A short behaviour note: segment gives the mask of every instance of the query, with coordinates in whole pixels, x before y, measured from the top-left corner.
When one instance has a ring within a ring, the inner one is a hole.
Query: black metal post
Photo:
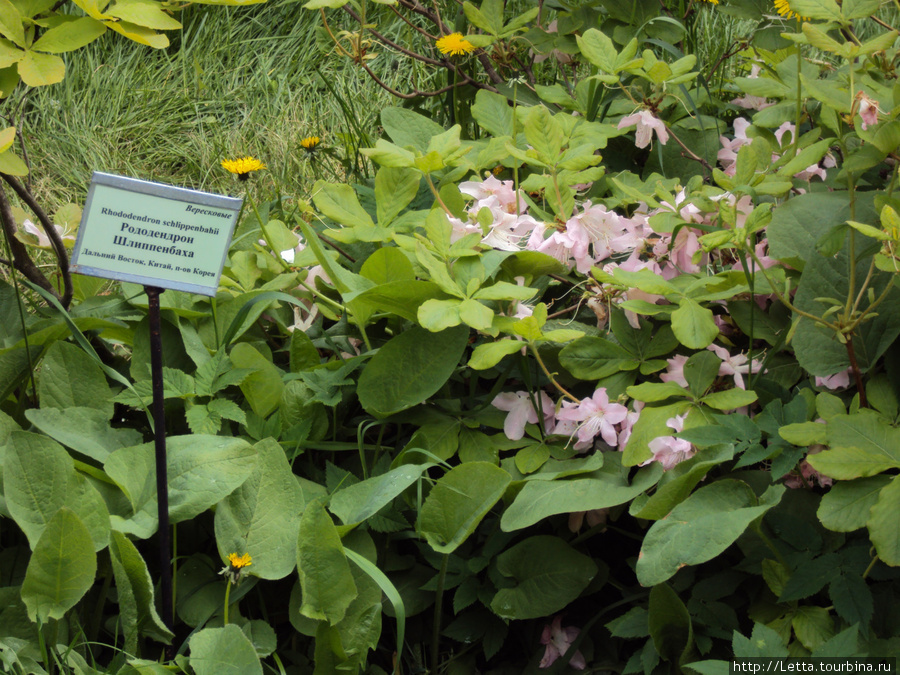
[[[161,572],[161,600],[162,620],[169,629],[173,628],[173,611],[171,549],[168,509],[168,494],[163,376],[160,307],[159,296],[165,290],[157,287],[144,286],[148,299],[148,313],[150,337],[151,376],[153,397],[152,406],[154,429],[159,527],[158,531]],[[166,657],[170,660],[174,658],[174,648],[170,645],[166,647]]]

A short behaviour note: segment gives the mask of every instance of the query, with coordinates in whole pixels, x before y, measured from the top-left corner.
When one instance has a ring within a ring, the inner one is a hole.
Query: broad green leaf
[[[560,124],[543,105],[532,106],[527,116],[524,129],[527,142],[537,151],[539,157],[548,164],[555,164],[561,153],[563,143],[565,139],[563,130]]]
[[[503,619],[532,619],[548,616],[563,609],[580,595],[597,573],[597,566],[589,557],[577,551],[557,536],[538,535],[525,540],[500,554],[497,559],[497,571],[504,576],[512,578],[517,584],[511,588],[503,588],[497,592],[491,603],[491,609]]]
[[[100,462],[104,462],[110,453],[119,448],[132,446],[143,441],[141,434],[136,430],[127,428],[111,428],[108,413],[95,408],[79,407],[69,407],[64,409],[52,408],[30,409],[25,411],[26,418],[41,431],[60,443],[84,455]]]
[[[490,308],[478,301],[470,298],[468,298],[459,302],[459,317],[462,322],[471,327],[477,330],[486,331],[490,329],[494,316],[494,312]]]
[[[395,282],[410,282],[415,280],[415,273],[411,261],[396,247],[383,247],[373,252],[367,259],[359,271],[362,276],[377,284],[374,288],[378,289],[378,286]]]
[[[57,54],[71,51],[81,48],[103,35],[107,29],[101,22],[89,17],[84,17],[72,21],[66,22],[47,30],[32,46],[33,50]]]
[[[834,0],[790,0],[790,8],[796,13],[802,17],[809,19],[816,19],[826,21],[835,21],[839,23],[843,23],[843,18],[841,14],[840,8]]]
[[[726,411],[734,410],[743,406],[749,405],[757,400],[757,395],[755,391],[736,388],[711,393],[701,399],[704,404],[717,410]]]
[[[850,532],[866,526],[870,516],[871,509],[877,501],[882,488],[891,482],[891,477],[883,475],[849,481],[838,481],[822,498],[817,513],[818,518],[825,527],[835,532]]]
[[[382,125],[393,142],[402,147],[412,146],[421,154],[426,153],[431,137],[445,132],[444,128],[427,117],[406,108],[392,107],[387,107],[381,110],[381,119]]]
[[[361,207],[357,194],[350,184],[334,184],[319,180],[313,187],[313,200],[317,209],[323,214],[337,223],[346,227],[363,226],[375,226],[369,214]]]
[[[191,669],[198,675],[263,675],[263,669],[253,644],[237,625],[230,624],[220,628],[206,628],[194,634],[189,640]]]
[[[236,367],[254,371],[241,382],[240,387],[253,411],[264,418],[269,416],[279,405],[284,387],[281,375],[276,367],[252,345],[242,342],[234,346],[229,356]]]
[[[792,627],[799,642],[807,649],[811,651],[816,649],[824,643],[834,635],[833,620],[828,609],[822,607],[802,606],[797,609],[792,619]]]
[[[635,466],[651,458],[652,454],[649,449],[648,444],[654,438],[662,436],[672,435],[672,429],[665,424],[671,419],[688,411],[692,404],[688,401],[684,400],[661,406],[645,406],[633,428],[623,453],[622,461],[625,466]]]
[[[420,327],[413,327],[388,341],[367,364],[359,377],[358,392],[361,405],[372,415],[386,416],[424,402],[442,387],[455,369],[466,347],[469,332],[467,327],[452,328],[438,333],[432,333]]]
[[[65,506],[70,509],[76,514],[87,529],[93,541],[95,551],[100,551],[108,545],[110,529],[110,518],[107,506],[103,498],[93,484],[80,473],[73,472],[68,483]]]
[[[871,541],[874,545],[880,559],[889,566],[900,566],[900,529],[897,525],[897,514],[900,507],[900,483],[893,477],[890,483],[880,490],[876,503],[871,507],[870,514],[867,524]]]
[[[117,595],[126,650],[130,653],[137,653],[138,640],[141,635],[145,635],[155,640],[168,643],[174,636],[164,624],[157,612],[154,600],[153,581],[143,559],[132,542],[124,534],[113,531],[109,543],[111,561],[116,584]]]
[[[441,553],[450,553],[463,543],[502,496],[511,481],[509,474],[495,465],[485,462],[469,462],[458,466],[447,473],[435,484],[421,508],[418,528],[433,549]]]
[[[25,534],[32,548],[36,546],[43,531],[59,509],[65,504],[69,483],[74,475],[74,466],[71,458],[59,444],[42,435],[21,431],[12,431],[5,447],[3,471],[3,486],[7,510]]]
[[[24,56],[18,63],[18,72],[23,82],[30,87],[46,86],[58,83],[63,80],[65,73],[65,63],[60,57],[53,54],[44,54],[32,51],[26,51]]]
[[[319,502],[314,501],[307,505],[301,519],[297,555],[297,564],[302,592],[302,604],[300,611],[304,616],[314,619],[328,621],[332,626],[342,620],[347,609],[357,595],[357,589],[337,531],[330,517]]]
[[[256,466],[245,482],[217,505],[215,517],[215,535],[220,555],[224,561],[230,553],[250,554],[253,559],[249,573],[264,579],[280,579],[290,574],[296,563],[296,542],[299,532],[301,511],[305,502],[302,489],[296,480],[280,444],[270,438],[259,442],[254,447],[258,455]]]
[[[109,419],[113,412],[112,394],[102,370],[92,358],[76,345],[60,341],[53,344],[47,352],[42,364],[38,385],[41,408],[58,408],[62,409],[79,406],[95,408],[105,413]]]
[[[841,10],[844,17],[847,21],[871,16],[877,13],[882,3],[881,0],[845,0],[841,5]]]
[[[759,623],[754,623],[751,637],[747,638],[735,630],[732,641],[732,648],[734,656],[738,658],[755,657],[785,657],[789,655],[788,649],[780,636],[774,629]]]
[[[28,168],[24,161],[17,156],[11,149],[7,151],[0,153],[0,171],[7,174],[20,177],[28,175]]]
[[[417,321],[422,327],[433,333],[437,333],[461,324],[460,308],[461,302],[456,299],[447,300],[429,299],[420,306],[417,313]]]
[[[475,102],[471,108],[472,115],[481,128],[487,131],[494,137],[513,136],[513,110],[505,96],[482,89],[479,89],[475,97]]]
[[[383,139],[378,139],[374,148],[365,148],[360,151],[370,159],[383,167],[408,168],[412,167],[415,162],[415,155],[410,151],[400,147]]]
[[[827,434],[829,450],[810,456],[808,460],[815,469],[830,477],[842,480],[871,476],[892,468],[900,467],[900,429],[894,428],[882,416],[871,412],[862,411],[853,415],[838,415],[830,419],[827,425]]]
[[[106,10],[107,14],[136,25],[155,30],[176,30],[181,28],[181,23],[162,10],[160,3],[150,0],[116,0],[116,3]]]
[[[49,522],[38,540],[30,559],[22,587],[21,594],[31,620],[45,622],[49,619],[59,619],[80,600],[93,584],[97,568],[97,559],[90,533],[74,512],[64,507],[59,509]]]
[[[707,308],[703,307],[691,298],[683,298],[678,307],[671,315],[673,332],[681,344],[692,349],[704,349],[713,342],[720,332],[715,322],[713,312]]]
[[[418,321],[418,309],[427,300],[441,298],[443,294],[437,284],[430,281],[414,280],[403,280],[378,285],[361,293],[356,297],[356,301],[367,303],[378,309],[390,312],[413,322]]]
[[[508,532],[523,529],[553,515],[606,508],[629,502],[655,484],[663,473],[659,463],[639,470],[632,481],[628,482],[628,469],[622,466],[619,453],[605,453],[603,466],[587,476],[565,480],[532,480],[526,483],[501,518],[501,530]],[[535,474],[533,478],[540,478],[542,474]]]
[[[590,28],[581,36],[576,36],[576,41],[583,56],[591,63],[606,73],[613,74],[617,73],[616,64],[618,54],[610,38],[604,33],[594,28]]]
[[[251,445],[242,439],[203,435],[172,436],[167,439],[167,474],[169,485],[169,513],[172,524],[195,517],[223,499],[243,483],[253,471],[258,456]],[[107,473],[125,493],[131,503],[135,513],[146,525],[155,529],[157,514],[157,499],[154,443],[115,450],[103,465]]]
[[[290,369],[292,373],[295,373],[307,370],[319,365],[320,361],[320,357],[317,350],[308,336],[302,331],[296,330],[291,333],[290,350]]]
[[[121,21],[109,21],[103,22],[107,27],[119,33],[128,39],[155,49],[163,49],[169,46],[169,40],[164,34],[159,33],[152,29],[129,22]],[[252,2],[243,3],[239,2],[229,2],[226,0],[217,0],[214,3],[209,0],[196,0],[201,3],[208,2],[211,4],[251,4],[260,0],[252,0]]]
[[[24,48],[26,44],[22,17],[16,7],[8,0],[0,0],[0,34],[19,46]]]
[[[684,377],[692,394],[696,396],[703,396],[717,378],[722,362],[720,358],[711,351],[706,350],[693,354],[685,363],[683,369]]]
[[[693,639],[693,634],[691,618],[686,606],[668,584],[663,583],[652,587],[649,599],[649,628],[654,647],[663,660],[677,663],[690,652]]]
[[[710,560],[725,551],[745,530],[752,522],[778,503],[785,488],[780,485],[770,487],[758,501],[748,484],[732,479],[723,479],[700,489],[674,508],[666,519],[655,522],[645,536],[636,569],[639,582],[646,587],[664,582],[685,565],[695,565]]]
[[[384,474],[376,476],[342,489],[332,495],[329,508],[346,525],[363,522],[375,514],[416,481],[425,470],[434,464],[421,464],[419,465],[404,465],[391,470]]]
[[[863,626],[869,625],[874,613],[874,601],[872,591],[865,579],[855,574],[841,574],[830,583],[828,591],[837,612],[840,616],[852,626],[856,624]]]
[[[526,347],[526,343],[518,340],[500,340],[495,342],[488,342],[477,346],[473,351],[468,364],[469,367],[475,370],[484,370],[493,367],[498,363],[506,356],[520,351]]]
[[[584,380],[596,380],[604,378],[623,370],[634,370],[640,365],[640,361],[635,359],[634,355],[624,348],[604,338],[588,336],[575,341],[563,348],[559,356],[561,365],[567,369],[574,377]]]

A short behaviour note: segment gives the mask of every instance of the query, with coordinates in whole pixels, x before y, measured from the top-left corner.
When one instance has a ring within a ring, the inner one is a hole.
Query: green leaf
[[[402,147],[411,146],[422,154],[426,153],[430,139],[434,136],[445,132],[444,128],[427,117],[406,108],[392,107],[387,107],[381,110],[381,119],[382,125],[393,142]]]
[[[169,485],[169,513],[172,524],[195,517],[223,499],[243,483],[253,471],[257,460],[257,454],[251,445],[242,439],[217,436],[189,435],[168,437],[167,442],[167,473]],[[146,519],[156,528],[157,503],[154,443],[115,450],[104,464],[106,472],[126,494],[136,514]]]
[[[37,542],[28,565],[22,586],[21,594],[31,620],[45,622],[49,619],[61,619],[85,594],[93,584],[97,568],[96,555],[90,533],[74,512],[64,507],[59,509],[47,525]]]
[[[714,353],[708,350],[693,354],[684,364],[683,373],[691,392],[695,396],[700,397],[710,388],[717,377],[723,361]]]
[[[65,62],[58,56],[50,54],[44,54],[32,51],[26,51],[24,56],[18,63],[18,72],[23,82],[30,87],[47,86],[58,83],[63,80],[65,73]]]
[[[497,559],[497,571],[504,576],[512,578],[517,584],[511,588],[503,588],[497,592],[491,603],[491,609],[503,619],[532,619],[548,616],[563,609],[580,595],[598,572],[597,565],[587,556],[575,550],[561,539],[553,536],[540,535],[528,538],[500,554]]]
[[[493,367],[498,363],[506,356],[518,352],[526,346],[525,342],[518,340],[501,340],[494,342],[489,342],[478,345],[473,351],[468,364],[469,367],[475,370],[484,370]]]
[[[827,436],[830,449],[809,457],[808,461],[817,470],[832,478],[844,480],[875,475],[889,469],[900,467],[900,430],[893,427],[877,413],[861,411],[854,415],[836,415],[827,423]]]
[[[559,158],[565,138],[562,127],[558,121],[553,117],[547,108],[541,105],[531,107],[527,116],[524,129],[526,140],[537,152],[539,157],[548,164],[555,164]]]
[[[258,455],[256,467],[244,483],[217,505],[215,517],[215,533],[217,546],[224,561],[230,553],[249,553],[252,558],[251,574],[264,579],[280,579],[290,574],[296,563],[296,548],[294,543],[299,535],[300,516],[304,503],[303,491],[296,480],[280,444],[270,438],[259,442],[254,447]]]
[[[320,357],[317,350],[308,336],[302,331],[296,330],[291,333],[290,350],[290,369],[292,373],[295,373],[311,369],[319,365],[320,361]]]
[[[720,332],[715,322],[713,312],[707,308],[703,307],[691,298],[683,298],[680,302],[678,308],[671,315],[673,332],[681,344],[692,349],[703,349],[713,342]]]
[[[645,536],[636,569],[639,582],[645,586],[661,583],[673,576],[682,566],[705,562],[724,552],[745,530],[753,521],[778,503],[785,489],[782,485],[770,487],[758,501],[752,490],[746,483],[731,479],[723,479],[698,490],[676,507],[666,519],[655,522]]]
[[[841,14],[840,8],[834,0],[790,0],[790,8],[802,17],[827,21],[834,21],[839,23],[843,23],[843,18]]]
[[[326,620],[332,625],[339,622],[358,593],[337,531],[330,517],[319,502],[313,501],[308,504],[301,518],[297,555],[297,564],[302,593],[302,604],[300,611],[304,616],[319,620]]]
[[[691,402],[684,400],[661,406],[645,406],[633,428],[623,453],[622,461],[625,466],[634,466],[651,458],[652,454],[648,447],[649,441],[656,437],[671,435],[671,429],[666,424],[668,420],[685,413],[691,408]]]
[[[50,348],[43,361],[38,382],[38,392],[42,408],[67,408],[81,406],[95,408],[105,413],[108,420],[113,413],[112,393],[102,371],[94,360],[80,348],[72,344],[57,340]]]
[[[252,642],[236,624],[230,624],[220,628],[206,628],[192,635],[189,641],[191,669],[198,675],[263,675],[263,669]]]
[[[534,525],[544,518],[559,514],[606,508],[629,502],[655,484],[663,472],[660,464],[640,469],[629,484],[628,469],[622,465],[619,453],[603,453],[604,465],[588,476],[567,480],[532,480],[526,483],[501,518],[501,529],[507,533]],[[542,474],[534,474],[539,479]]]
[[[753,631],[750,638],[746,638],[735,630],[733,635],[732,646],[734,656],[738,658],[757,657],[785,657],[789,655],[788,649],[777,632],[765,625],[758,623],[754,623]]]
[[[6,173],[10,175],[20,177],[28,175],[28,168],[24,161],[17,156],[11,149],[7,151],[0,153],[0,172]]]
[[[728,411],[734,410],[740,407],[749,405],[757,400],[757,395],[755,391],[735,388],[722,391],[714,392],[704,397],[701,401],[706,405],[717,410]]]
[[[791,624],[798,641],[807,649],[811,651],[819,647],[833,636],[833,621],[828,609],[822,607],[800,606],[792,618]]]
[[[26,46],[25,35],[22,18],[16,7],[8,0],[0,0],[0,35],[2,35],[19,46],[24,48]]]
[[[874,614],[874,602],[872,592],[865,580],[859,576],[852,574],[842,574],[832,581],[829,587],[829,595],[839,616],[851,625],[857,624],[861,626],[868,626]]]
[[[83,17],[72,21],[68,21],[57,26],[49,29],[32,45],[32,49],[42,52],[55,53],[63,53],[78,49],[88,44],[103,35],[107,29],[101,22],[89,17]]]
[[[640,364],[633,354],[624,348],[608,340],[599,337],[587,336],[573,342],[562,349],[559,356],[560,364],[570,372],[574,377],[584,380],[596,380],[604,378],[624,370],[635,370]]]
[[[362,522],[373,516],[407,488],[418,480],[423,472],[434,464],[420,464],[418,465],[403,465],[378,476],[373,477],[340,490],[332,495],[329,508],[346,526]]]
[[[472,115],[481,128],[489,132],[493,137],[513,136],[513,110],[505,96],[483,89],[479,89],[475,97],[475,102],[471,108]]]
[[[876,503],[871,507],[869,519],[867,523],[870,537],[880,559],[886,564],[892,566],[900,566],[900,530],[897,526],[897,514],[900,507],[900,483],[893,477],[890,483],[880,490]]]
[[[374,223],[369,215],[360,204],[358,197],[353,187],[348,184],[333,184],[318,180],[313,187],[313,200],[317,209],[324,215],[345,227],[364,226],[374,227]]]
[[[279,405],[284,387],[281,374],[271,361],[250,344],[242,342],[234,346],[230,354],[231,360],[236,368],[253,371],[241,381],[240,387],[253,411],[261,417],[268,417]]]
[[[649,599],[649,628],[654,647],[663,660],[677,663],[690,652],[693,639],[691,617],[685,605],[668,584],[663,583],[652,587]]]
[[[433,333],[419,327],[414,327],[389,340],[368,363],[360,376],[358,390],[360,403],[371,415],[386,416],[424,402],[440,389],[454,371],[466,347],[469,332],[467,327],[451,328],[438,333]]]
[[[838,532],[850,532],[866,526],[870,516],[871,509],[877,501],[882,488],[892,481],[887,475],[878,475],[867,478],[835,483],[822,498],[817,515],[822,524],[830,530]]]
[[[882,3],[881,0],[845,0],[841,5],[841,10],[845,20],[847,21],[871,16],[877,13]]]
[[[581,36],[576,35],[576,41],[583,56],[591,63],[606,73],[613,74],[617,73],[616,62],[618,54],[611,40],[606,34],[595,28],[590,28]]]
[[[3,473],[3,486],[7,510],[25,534],[32,548],[36,546],[41,535],[58,510],[65,504],[69,482],[74,474],[73,461],[61,446],[47,437],[25,431],[12,431],[5,447]]]
[[[118,0],[105,12],[110,15],[135,25],[155,30],[176,30],[181,28],[181,23],[162,10],[160,3],[149,0]]]
[[[123,534],[113,531],[109,540],[110,556],[114,575],[121,620],[121,627],[124,633],[125,647],[130,653],[137,653],[138,639],[142,634],[155,640],[169,643],[174,636],[162,621],[157,612],[154,600],[153,582],[143,559],[132,542]]]
[[[100,462],[104,462],[111,452],[119,448],[132,446],[143,441],[142,436],[137,430],[126,428],[111,428],[108,413],[95,408],[77,407],[69,407],[62,409],[53,408],[29,409],[25,411],[25,417],[41,431],[60,443],[84,455]]]
[[[468,297],[459,304],[459,317],[462,322],[471,327],[477,330],[486,331],[490,329],[494,316],[494,312],[490,308],[478,301]]]
[[[502,496],[512,479],[507,472],[488,462],[470,462],[458,466],[447,473],[435,484],[421,508],[419,520],[419,529],[433,549],[441,553],[451,553],[467,539],[482,519]]]

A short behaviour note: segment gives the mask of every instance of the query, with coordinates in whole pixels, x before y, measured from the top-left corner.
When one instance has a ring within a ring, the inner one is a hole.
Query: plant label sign
[[[72,272],[210,296],[216,295],[222,270],[242,203],[239,199],[98,172],[94,172],[72,257]]]

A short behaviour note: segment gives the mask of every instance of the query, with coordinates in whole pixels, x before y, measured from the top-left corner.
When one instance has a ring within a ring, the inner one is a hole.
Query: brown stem
[[[397,50],[411,57],[429,64],[437,66],[443,65],[441,61],[435,60],[407,49],[385,37],[373,29],[369,28],[368,32],[385,45]],[[342,9],[358,22],[362,22],[360,16],[348,5],[344,5]]]
[[[15,237],[16,227],[10,204],[3,189],[0,185],[0,223],[8,242],[13,259],[13,266],[30,281],[47,291],[55,297],[61,300],[58,292],[35,264],[29,255],[25,246]]]
[[[855,351],[853,344],[853,335],[847,336],[846,347],[851,368],[856,384],[859,397],[859,405],[863,408],[868,408],[867,398],[860,371],[856,358]]]
[[[700,163],[706,169],[711,172],[713,168],[705,159],[700,157],[690,150],[672,130],[667,124],[666,126],[670,135],[687,154],[686,156]]]
[[[435,41],[439,38],[429,33],[422,28],[416,25],[412,22],[403,14],[398,11],[393,5],[389,5],[390,10],[394,12],[398,17],[406,23],[412,28],[432,41]]]
[[[16,193],[29,207],[38,219],[52,245],[63,281],[64,292],[61,301],[64,308],[68,308],[73,296],[74,291],[70,272],[68,255],[61,237],[51,221],[34,198],[30,191],[12,176],[7,174],[0,174],[5,181],[11,186]]]
[[[333,249],[352,263],[356,263],[356,260],[339,247],[339,246],[328,238],[319,233],[319,238],[326,244],[333,248]]]
[[[410,94],[406,94],[394,89],[381,80],[368,66],[365,62],[361,61],[360,64],[363,68],[376,83],[394,96],[404,99],[412,99],[421,96],[429,97],[438,95],[468,82],[456,82],[434,91],[426,92],[415,90]]]

